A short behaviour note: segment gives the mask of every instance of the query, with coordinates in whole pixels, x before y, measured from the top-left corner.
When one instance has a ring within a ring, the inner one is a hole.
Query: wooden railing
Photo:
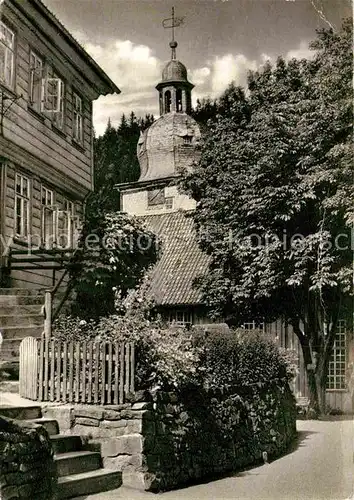
[[[38,340],[27,336],[20,345],[20,396],[34,400],[70,403],[103,404],[121,404],[125,402],[127,394],[134,393],[134,378],[135,370],[134,347],[133,343],[90,342],[86,341],[72,342],[64,342],[53,339],[46,339]]]
[[[78,247],[74,248],[14,248],[10,247],[7,257],[7,264],[8,272],[19,270],[23,270],[52,271],[52,286],[45,290],[45,296],[43,308],[44,322],[44,333],[47,338],[51,337],[52,323],[58,316],[62,308],[69,296],[72,288],[72,282],[69,280],[64,286],[65,290],[55,309],[53,306],[55,301],[56,295],[66,279],[77,255],[82,250]],[[58,279],[56,272],[62,272]]]

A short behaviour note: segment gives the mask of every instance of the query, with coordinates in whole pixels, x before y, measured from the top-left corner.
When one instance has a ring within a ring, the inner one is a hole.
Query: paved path
[[[299,439],[299,445],[293,452],[269,464],[236,474],[234,476],[204,484],[156,495],[150,493],[140,492],[123,487],[115,491],[84,497],[90,500],[230,500],[342,500],[347,499],[354,500],[354,473],[353,469],[354,449],[354,426],[352,420],[340,421],[298,421]]]

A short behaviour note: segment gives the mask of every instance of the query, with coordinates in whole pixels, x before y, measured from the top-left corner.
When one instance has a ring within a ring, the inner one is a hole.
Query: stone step
[[[20,305],[44,305],[44,295],[4,295],[0,295],[0,310],[2,306],[8,307]]]
[[[54,453],[58,454],[61,453],[65,453],[75,451],[82,451],[82,441],[81,436],[75,435],[66,435],[58,434],[50,436],[51,442],[53,447]]]
[[[58,478],[58,499],[64,499],[77,497],[113,490],[119,488],[122,484],[122,473],[118,471],[103,469],[97,469],[97,470],[84,473],[70,475]]]
[[[7,392],[6,393],[18,394],[19,392],[19,381],[13,380],[4,380],[0,382],[0,400],[1,398],[1,393]],[[0,380],[1,380],[1,376],[3,372],[1,369],[2,368],[0,365]]]
[[[42,307],[41,303],[36,305],[22,305],[6,306],[0,305],[0,314],[3,315],[19,315],[24,314],[24,315],[28,314],[32,315],[33,314],[42,315],[41,311]]]
[[[87,472],[99,469],[101,466],[101,457],[100,453],[96,452],[88,451],[72,451],[70,452],[62,453],[55,455],[54,459],[56,463],[58,477],[60,477]]]
[[[26,419],[30,422],[39,424],[43,426],[46,430],[49,435],[57,435],[59,432],[59,428],[58,423],[56,420],[48,418],[40,417],[42,418]]]
[[[21,340],[26,337],[30,336],[40,338],[44,328],[44,321],[42,317],[42,324],[37,325],[33,326],[24,325],[20,326],[21,325],[15,326],[0,326],[4,340],[4,342],[8,340]]]
[[[27,420],[32,421],[37,419],[37,420],[41,418],[41,410],[40,406],[23,406],[19,407],[6,405],[0,405],[0,414],[8,418],[20,420]]]
[[[12,326],[22,327],[24,326],[29,327],[43,325],[44,319],[41,314],[24,314],[20,312],[19,314],[7,315],[1,313],[4,312],[0,310],[0,328],[2,329],[8,327],[14,327]]]

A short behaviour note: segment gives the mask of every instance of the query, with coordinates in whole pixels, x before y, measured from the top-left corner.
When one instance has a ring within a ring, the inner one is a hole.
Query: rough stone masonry
[[[37,500],[48,500],[53,498],[56,486],[56,476],[52,450],[49,437],[46,431],[41,425],[24,421],[17,421],[0,416],[0,500],[16,499]]]
[[[199,403],[191,408],[174,393],[160,392],[153,395],[141,394],[145,401],[116,405],[101,406],[83,405],[48,406],[42,410],[44,415],[54,418],[58,421],[61,433],[80,435],[86,437],[86,448],[101,452],[104,467],[122,471],[123,485],[150,491],[167,490],[185,484],[241,468],[262,459],[261,449],[270,457],[278,455],[285,451],[296,435],[296,409],[290,390],[274,392],[274,397],[278,399],[281,410],[269,419],[269,426],[265,427],[261,439],[261,443],[256,452],[251,452],[248,446],[252,430],[247,428],[247,423],[241,420],[237,425],[237,430],[230,433],[230,437],[220,439],[217,424],[214,420],[210,406]]]

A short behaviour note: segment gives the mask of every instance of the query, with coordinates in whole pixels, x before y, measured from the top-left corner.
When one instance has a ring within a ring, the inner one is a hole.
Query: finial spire
[[[169,44],[169,45],[171,49],[171,59],[174,60],[176,59],[176,49],[178,45],[177,41],[175,41],[174,36],[175,38],[174,28],[179,26],[183,24],[184,20],[184,17],[175,17],[174,11],[174,7],[172,7],[172,17],[170,18],[164,19],[162,23],[163,27],[167,29],[172,29],[172,38]]]

